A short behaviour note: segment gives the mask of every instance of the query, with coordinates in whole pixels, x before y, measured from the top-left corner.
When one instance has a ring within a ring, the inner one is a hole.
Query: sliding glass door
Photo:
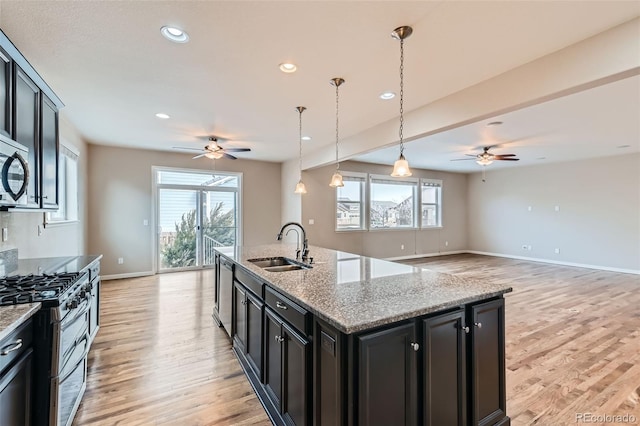
[[[159,169],[155,171],[156,177],[157,210],[156,214],[158,227],[157,242],[157,262],[159,272],[197,268],[213,264],[214,247],[234,247],[239,239],[239,228],[238,224],[239,212],[238,193],[240,185],[240,176],[236,174],[228,174],[168,169]]]

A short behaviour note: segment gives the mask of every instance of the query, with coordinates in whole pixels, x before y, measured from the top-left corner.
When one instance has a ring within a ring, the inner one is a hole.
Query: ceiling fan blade
[[[223,148],[224,151],[229,152],[247,152],[252,150],[249,148]]]
[[[476,158],[477,157],[473,156],[474,158],[468,158],[454,159],[449,160],[451,161],[471,161],[476,160]]]
[[[475,154],[464,154],[467,156],[476,158],[478,156]]]
[[[517,155],[515,154],[497,154],[493,156],[495,157],[494,158],[510,157],[514,157]]]
[[[187,150],[202,151],[202,149],[198,148],[185,147],[181,147],[173,146],[172,149]]]
[[[192,159],[195,159],[200,158],[206,156],[207,153],[204,153],[193,157]]]
[[[503,161],[519,161],[519,159],[517,158],[494,158],[494,160]]]
[[[233,160],[237,159],[238,158],[232,155],[227,153],[223,153],[223,156],[226,158]]]

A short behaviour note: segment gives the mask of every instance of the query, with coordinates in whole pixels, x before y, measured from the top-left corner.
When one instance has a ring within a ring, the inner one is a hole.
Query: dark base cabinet
[[[33,365],[32,332],[31,320],[30,320],[0,342],[0,426],[27,426],[32,424],[33,378]]]
[[[389,425],[464,426],[510,425],[510,420],[506,413],[504,299],[500,296],[352,334],[345,334],[312,314],[234,262],[230,268],[218,264],[216,300],[220,314],[225,311],[224,303],[232,310],[233,349],[245,373],[274,425],[363,426]],[[232,297],[223,297],[225,283],[222,275],[232,275]]]

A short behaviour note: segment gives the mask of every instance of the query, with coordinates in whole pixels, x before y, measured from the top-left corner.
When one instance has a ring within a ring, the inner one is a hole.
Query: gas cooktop
[[[76,272],[74,273],[63,273],[36,275],[19,275],[0,278],[0,306],[36,302],[48,302],[52,304],[56,304],[64,298],[64,292],[78,280],[80,273]]]

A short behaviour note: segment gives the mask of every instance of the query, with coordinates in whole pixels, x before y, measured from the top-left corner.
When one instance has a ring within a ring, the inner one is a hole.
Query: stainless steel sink
[[[271,272],[280,272],[300,270],[306,269],[310,269],[311,266],[286,257],[274,257],[270,258],[264,258],[248,259],[248,261],[265,270]]]

